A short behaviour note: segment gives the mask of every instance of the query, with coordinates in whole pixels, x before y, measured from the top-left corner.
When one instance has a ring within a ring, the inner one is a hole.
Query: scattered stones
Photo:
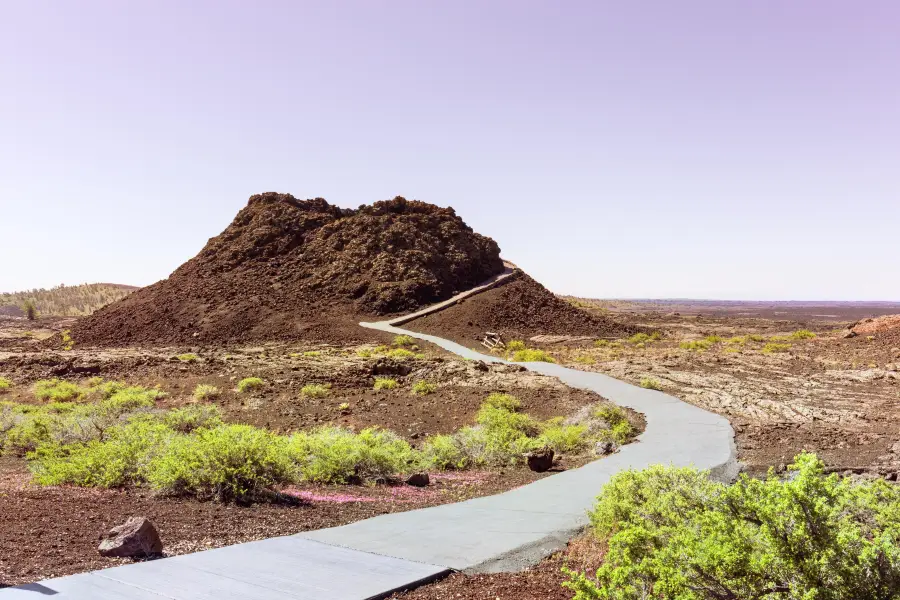
[[[614,442],[610,441],[600,441],[595,444],[594,451],[595,455],[602,456],[608,455],[613,453],[617,450],[617,446]]]
[[[130,517],[127,522],[110,530],[98,547],[98,551],[101,556],[108,557],[140,558],[162,554],[163,545],[156,528],[150,520],[144,517]]]
[[[554,452],[551,448],[544,448],[530,452],[525,455],[529,469],[535,472],[546,472],[553,466]]]
[[[847,329],[849,330],[845,330],[841,335],[841,338],[846,339],[857,337],[858,334],[854,331],[850,329]]]
[[[406,478],[406,483],[411,486],[418,487],[427,487],[430,483],[430,478],[428,473],[415,473]]]

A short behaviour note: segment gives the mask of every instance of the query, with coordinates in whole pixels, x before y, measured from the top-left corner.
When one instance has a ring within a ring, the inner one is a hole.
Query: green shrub
[[[58,379],[38,380],[34,385],[33,389],[35,397],[40,400],[48,400],[58,402],[73,401],[81,399],[84,395],[84,390],[74,383]]]
[[[554,363],[556,362],[554,358],[546,352],[542,350],[530,349],[523,350],[519,350],[513,353],[511,360],[515,362],[541,362]]]
[[[109,398],[116,393],[128,387],[127,383],[118,381],[101,381],[95,385],[89,385],[90,389],[90,395],[92,399],[97,399],[104,400]]]
[[[577,363],[587,365],[592,365],[596,363],[596,359],[589,354],[579,354],[573,359]]]
[[[427,395],[435,392],[437,388],[436,384],[427,382],[423,380],[413,383],[412,389],[412,393],[416,395]]]
[[[172,430],[181,433],[186,434],[202,428],[211,429],[223,425],[220,412],[217,406],[208,404],[194,404],[168,411],[162,416],[163,423]]]
[[[32,321],[36,319],[38,315],[36,307],[35,301],[31,299],[24,299],[21,304],[21,309],[25,312],[27,320]]]
[[[680,343],[679,346],[681,349],[685,349],[691,351],[702,352],[708,349],[712,346],[712,343],[704,339],[705,340],[699,340],[685,341]]]
[[[493,392],[484,401],[483,405],[513,412],[518,412],[521,408],[521,403],[515,396],[505,393]]]
[[[71,335],[69,330],[63,330],[61,333],[61,349],[64,351],[70,351],[74,348],[75,342]]]
[[[188,363],[192,363],[198,361],[199,357],[193,353],[184,353],[186,354],[181,354],[176,357],[179,361]]]
[[[617,406],[609,404],[607,405],[602,405],[594,411],[594,417],[603,421],[608,425],[608,428],[601,432],[600,439],[614,442],[619,445],[625,444],[634,434],[634,429],[631,425],[624,410]]]
[[[765,336],[758,334],[750,334],[746,337],[751,341],[756,342],[762,342],[766,340]]]
[[[526,349],[526,345],[524,341],[518,340],[512,340],[505,344],[508,352],[514,352],[521,351]]]
[[[816,337],[816,334],[809,330],[805,329],[801,329],[794,332],[789,336],[796,340],[812,339]]]
[[[389,390],[394,389],[398,386],[398,382],[394,379],[385,377],[376,377],[375,380],[374,388],[376,391],[381,390]]]
[[[29,455],[30,463],[36,482],[42,485],[54,485],[69,484],[86,487],[120,487],[145,481],[151,461],[156,455],[165,451],[174,434],[166,425],[149,419],[136,419],[124,425],[109,429],[107,439],[66,445],[50,444],[41,445]]]
[[[192,395],[197,401],[212,400],[218,398],[221,394],[220,390],[215,386],[208,384],[198,384],[194,390]]]
[[[709,335],[704,338],[704,340],[710,344],[714,344],[722,342],[722,338],[720,336],[716,335]]]
[[[640,382],[640,387],[645,389],[649,389],[653,390],[662,391],[662,384],[657,380],[650,378],[642,378]]]
[[[290,483],[296,479],[296,471],[289,454],[287,440],[268,431],[247,425],[225,425],[210,429],[199,429],[193,435],[176,437],[169,445],[166,452],[156,457],[150,467],[147,479],[152,487],[165,493],[228,501],[247,502],[270,497],[277,485]]]
[[[355,351],[356,355],[362,358],[371,358],[374,354],[372,349],[368,348],[360,348]]]
[[[792,348],[791,344],[787,344],[770,342],[763,345],[762,352],[767,354],[788,352]]]
[[[587,435],[588,431],[588,427],[583,424],[571,425],[565,425],[561,423],[551,422],[546,425],[538,440],[536,445],[553,449],[555,453],[559,454],[566,453],[574,453],[585,450],[590,444],[590,440]]]
[[[387,351],[385,354],[389,357],[394,359],[403,361],[412,358],[419,358],[415,353],[409,350],[402,348],[398,348]]]
[[[650,335],[646,333],[641,332],[633,335],[626,340],[632,344],[645,344],[649,342],[653,341]]]
[[[747,341],[748,337],[738,336],[734,336],[724,340],[725,344],[732,345],[744,345]]]
[[[616,474],[603,489],[590,516],[594,533],[608,550],[594,577],[570,571],[566,586],[575,592],[575,600],[601,599],[624,600],[675,598],[686,600],[708,600],[731,598],[844,600],[900,598],[900,488],[879,480],[859,482],[823,474],[824,466],[813,454],[800,454],[791,466],[792,476],[783,480],[771,473],[765,481],[742,476],[732,487],[709,481],[706,473],[689,468],[654,466],[642,471],[627,471]]]
[[[265,383],[264,380],[258,377],[247,377],[240,381],[237,386],[237,391],[240,393],[244,393],[253,391],[263,387]]]
[[[93,376],[87,380],[86,384],[88,388],[95,388],[104,383],[103,377],[97,376]]]
[[[393,338],[393,345],[400,347],[410,346],[414,344],[414,338],[408,335],[398,335]]]
[[[470,456],[464,450],[457,437],[453,435],[435,435],[428,438],[423,447],[423,452],[426,462],[438,469],[445,470],[455,469],[460,470],[473,466]]]
[[[308,357],[312,358],[319,357],[322,355],[322,351],[306,351],[302,353],[304,357]]]
[[[6,393],[13,385],[11,380],[5,377],[0,377],[0,394]]]
[[[308,398],[323,398],[329,395],[331,386],[319,384],[306,384],[301,390],[301,395]]]
[[[303,479],[310,482],[329,483],[344,483],[357,479],[361,481],[390,476],[409,471],[411,467],[421,462],[420,457],[407,443],[392,432],[374,428],[365,429],[358,434],[346,429],[335,427],[325,427],[312,433],[298,433],[290,439],[289,452],[298,465]]]
[[[610,341],[605,339],[599,339],[594,341],[594,346],[600,348],[607,347],[610,345]]]

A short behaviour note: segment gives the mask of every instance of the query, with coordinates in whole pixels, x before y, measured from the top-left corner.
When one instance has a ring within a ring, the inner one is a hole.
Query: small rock
[[[426,473],[416,473],[411,475],[406,479],[406,483],[411,486],[418,487],[427,487],[430,483],[430,476]]]
[[[525,455],[529,469],[535,472],[544,472],[550,469],[553,465],[554,451],[549,448],[544,448],[530,452]]]
[[[595,444],[594,453],[597,455],[603,456],[611,454],[616,450],[616,444],[611,441],[600,441]]]
[[[116,527],[109,531],[98,547],[99,555],[106,557],[115,557],[138,558],[162,554],[163,545],[156,528],[150,520],[144,517],[132,517],[124,524]]]
[[[844,331],[841,335],[842,338],[847,339],[856,337],[858,334],[849,328],[848,330]]]

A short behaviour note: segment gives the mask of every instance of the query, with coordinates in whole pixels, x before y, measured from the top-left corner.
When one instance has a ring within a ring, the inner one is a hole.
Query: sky
[[[454,208],[471,227],[498,240],[503,254],[555,292],[601,298],[691,298],[773,300],[900,300],[900,3],[888,1],[771,0],[505,1],[201,1],[0,1],[0,292],[96,281],[146,285],[165,277],[224,229],[253,193],[276,191],[350,207],[400,195]]]

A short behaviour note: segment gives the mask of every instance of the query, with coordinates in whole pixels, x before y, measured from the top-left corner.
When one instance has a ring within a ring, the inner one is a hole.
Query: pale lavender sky
[[[0,0],[0,291],[94,280],[146,285],[166,276],[224,228],[252,193],[275,190],[351,206],[400,195],[454,207],[474,229],[498,239],[504,254],[556,292],[598,297],[688,297],[762,299],[900,299],[900,4],[893,1],[751,0],[592,2],[455,1],[265,2]]]

